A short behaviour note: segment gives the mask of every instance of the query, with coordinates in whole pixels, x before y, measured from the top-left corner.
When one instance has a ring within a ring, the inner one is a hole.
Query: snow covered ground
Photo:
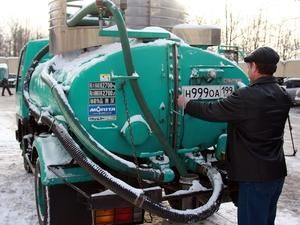
[[[0,225],[38,225],[35,206],[33,179],[32,175],[26,173],[23,168],[23,163],[18,144],[15,140],[15,96],[7,97],[0,97],[0,188]],[[282,195],[279,201],[276,223],[278,225],[300,225],[300,190],[299,186],[300,176],[300,152],[294,157],[287,157],[288,174]],[[221,204],[220,210],[208,219],[196,224],[209,225],[232,225],[236,224],[236,209],[231,203]],[[300,150],[300,108],[293,108],[290,114],[293,127],[293,133],[296,147]],[[285,146],[286,154],[292,154],[291,140],[288,126],[285,135]],[[144,224],[167,225],[176,224],[154,216],[152,221]],[[147,219],[151,218],[147,215]]]

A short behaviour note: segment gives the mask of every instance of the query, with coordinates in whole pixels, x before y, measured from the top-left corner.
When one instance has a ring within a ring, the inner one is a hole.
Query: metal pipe
[[[174,173],[171,169],[167,168],[165,170],[161,171],[157,169],[137,168],[136,165],[121,158],[104,149],[93,139],[91,139],[85,130],[77,121],[72,114],[72,110],[69,105],[63,105],[68,102],[62,89],[57,91],[58,86],[48,74],[48,77],[42,75],[43,81],[51,87],[56,100],[60,106],[65,118],[69,124],[73,131],[88,150],[106,165],[112,168],[117,171],[122,171],[127,174],[135,177],[138,172],[145,179],[152,180],[160,182],[168,182],[174,179]],[[34,117],[38,117],[42,114],[40,109],[33,103],[31,101],[29,93],[29,85],[33,71],[38,64],[40,59],[50,50],[48,45],[41,50],[33,60],[32,65],[30,66],[24,79],[24,83],[23,94],[25,102],[30,109],[33,114],[35,113],[38,114]]]
[[[99,11],[97,7],[95,2],[93,2],[77,11],[71,18],[66,21],[67,26],[72,27],[76,26],[83,23],[84,21],[84,24],[88,25],[88,23],[86,23],[90,20],[84,20],[83,18],[88,15],[91,14],[99,14]],[[93,25],[94,25],[94,23],[90,24]]]
[[[288,113],[288,117],[287,117],[289,128],[291,140],[292,143],[293,153],[292,155],[284,155],[287,156],[296,156],[297,150],[295,147],[294,142],[294,140],[292,132],[292,127],[289,114]]]
[[[136,99],[145,117],[145,119],[162,146],[165,153],[169,156],[171,161],[173,162],[179,173],[183,177],[188,175],[187,171],[184,164],[183,160],[176,154],[175,149],[172,148],[164,134],[161,129],[157,123],[148,106],[144,98],[141,90],[138,84],[137,80],[133,79],[130,82],[132,88]],[[120,38],[124,60],[126,67],[127,75],[132,76],[136,73],[134,66],[132,57],[130,47],[127,31],[123,17],[120,11],[112,1],[108,0],[97,0],[97,5],[103,5],[108,8],[112,15],[117,25],[120,36]]]
[[[177,104],[177,99],[179,95],[178,91],[179,85],[179,73],[178,68],[179,70],[178,59],[178,49],[177,44],[173,44],[172,46],[173,64],[174,85],[173,94],[173,100],[172,98],[173,104],[173,112],[178,112],[179,110],[179,108]],[[173,116],[173,124],[172,131],[173,135],[172,140],[172,145],[173,149],[176,149],[177,148],[177,144],[178,120],[179,115],[177,113],[173,113],[172,118]]]
[[[57,81],[47,74],[42,74],[41,77],[44,82],[51,88],[52,93],[63,115],[71,129],[79,140],[88,151],[92,153],[98,159],[107,166],[111,168],[116,171],[121,171],[126,174],[127,173],[134,177],[138,172],[144,180],[145,179],[161,182],[169,182],[173,180],[175,176],[173,171],[169,167],[162,170],[154,169],[142,168],[138,167],[133,163],[125,160],[112,153],[106,149],[94,139],[90,136],[86,130],[79,122],[75,117],[72,109],[68,102],[62,87],[58,85]]]

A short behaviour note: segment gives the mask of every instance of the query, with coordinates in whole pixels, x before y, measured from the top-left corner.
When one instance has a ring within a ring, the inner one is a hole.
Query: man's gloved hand
[[[180,95],[177,100],[177,105],[181,108],[185,109],[186,105],[187,104],[189,100],[188,100],[182,95]]]

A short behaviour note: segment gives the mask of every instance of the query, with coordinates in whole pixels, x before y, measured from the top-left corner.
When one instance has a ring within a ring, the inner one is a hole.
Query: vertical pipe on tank
[[[172,112],[173,118],[173,124],[172,135],[173,133],[172,145],[173,149],[177,149],[177,129],[178,119],[178,115],[176,112],[178,111],[178,107],[176,103],[178,96],[179,79],[178,62],[178,48],[176,44],[176,43],[172,45],[173,64],[174,86],[174,90],[173,103],[173,114]]]
[[[184,163],[180,157],[176,153],[169,143],[164,134],[156,122],[154,117],[149,109],[137,82],[135,79],[131,79],[130,82],[132,88],[136,99],[144,115],[146,120],[153,131],[157,139],[158,139],[164,150],[176,167],[180,175],[184,177],[188,174]],[[104,4],[112,14],[115,21],[117,25],[119,31],[121,44],[127,73],[128,76],[132,76],[136,72],[133,64],[127,31],[123,17],[121,13],[113,2],[109,0],[96,0],[98,6],[102,6]]]

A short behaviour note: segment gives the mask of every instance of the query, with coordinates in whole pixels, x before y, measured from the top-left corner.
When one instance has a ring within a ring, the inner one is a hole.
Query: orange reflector
[[[112,209],[108,209],[110,210],[104,209],[106,210],[96,210],[95,213],[95,224],[98,225],[106,225],[113,224],[114,218],[114,210]]]
[[[114,213],[114,209],[104,209],[102,210],[96,210],[96,217],[101,216],[113,215]]]
[[[133,208],[117,208],[115,209],[111,209],[95,210],[95,218],[94,216],[95,225],[102,225],[121,224],[132,224],[133,222]]]

